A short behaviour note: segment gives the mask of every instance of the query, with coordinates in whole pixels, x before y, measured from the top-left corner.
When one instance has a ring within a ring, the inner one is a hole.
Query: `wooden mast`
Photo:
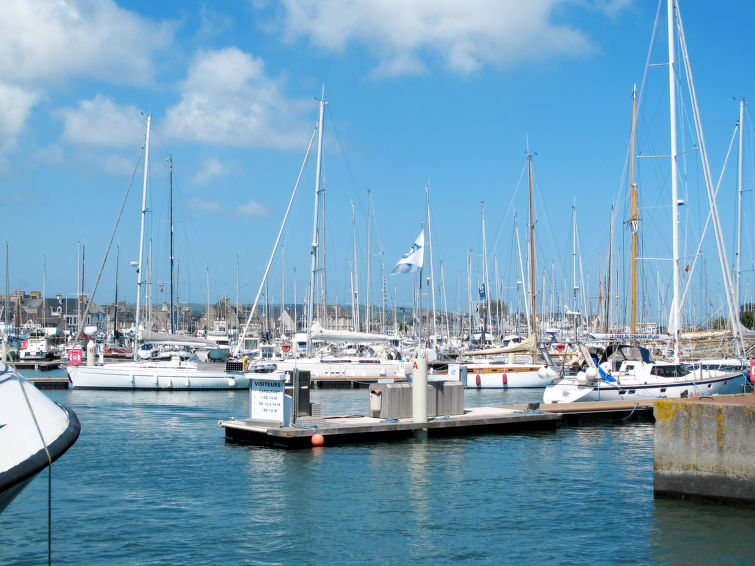
[[[631,332],[636,333],[636,310],[637,288],[637,235],[640,219],[637,212],[637,187],[634,181],[634,155],[635,141],[636,119],[636,86],[633,92],[632,107],[631,152],[630,155],[630,200],[631,212],[629,221],[632,234],[632,238],[631,242],[632,248],[631,279]]]

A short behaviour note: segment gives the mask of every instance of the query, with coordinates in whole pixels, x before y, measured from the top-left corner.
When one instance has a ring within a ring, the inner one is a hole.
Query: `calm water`
[[[48,392],[51,398],[74,409],[82,424],[82,434],[72,449],[53,465],[53,562],[59,564],[404,564],[408,563],[567,564],[753,564],[750,542],[755,510],[732,507],[652,499],[653,425],[593,426],[546,432],[330,447],[293,451],[226,444],[217,420],[248,414],[248,395],[243,392],[105,392],[73,390]],[[47,561],[47,474],[45,470],[0,517],[0,564],[39,564]],[[364,414],[367,410],[368,390],[313,391],[313,400],[322,403],[325,414]],[[466,406],[520,403],[537,399],[539,391],[467,391]]]

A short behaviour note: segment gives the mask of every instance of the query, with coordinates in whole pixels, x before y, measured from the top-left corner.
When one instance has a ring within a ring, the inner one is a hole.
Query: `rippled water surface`
[[[72,390],[47,392],[51,398],[74,409],[83,424],[77,443],[52,467],[54,564],[405,564],[409,563],[564,564],[753,564],[749,544],[755,517],[753,509],[653,499],[653,426],[648,424],[601,425],[542,432],[326,447],[292,451],[227,444],[217,420],[248,415],[248,395],[244,392],[108,392]],[[45,470],[0,516],[0,564],[38,564],[47,561],[47,474]],[[365,414],[369,395],[363,390],[313,391],[313,401],[322,402],[324,414]],[[537,400],[542,391],[467,391],[465,405],[502,405]]]

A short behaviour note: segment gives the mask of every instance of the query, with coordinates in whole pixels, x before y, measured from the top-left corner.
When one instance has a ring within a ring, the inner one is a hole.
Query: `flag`
[[[393,276],[400,273],[413,272],[422,268],[424,256],[424,230],[423,230],[409,249],[395,265],[391,273]]]
[[[486,298],[486,294],[485,283],[482,283],[479,288],[479,296],[480,300],[485,300]]]

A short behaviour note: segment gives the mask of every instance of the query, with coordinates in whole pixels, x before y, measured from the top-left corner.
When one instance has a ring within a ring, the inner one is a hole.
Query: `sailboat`
[[[530,241],[531,314],[530,319],[530,334],[524,341],[499,348],[491,348],[479,350],[469,350],[462,353],[462,359],[472,357],[485,357],[486,361],[474,362],[466,361],[467,373],[466,386],[472,388],[543,388],[557,377],[555,370],[536,360],[537,344],[536,294],[535,265],[534,217],[533,204],[532,153],[527,157],[529,188]]]
[[[76,441],[80,432],[80,423],[74,412],[53,402],[33,385],[21,377],[7,364],[0,362],[0,513],[4,510],[34,477],[65,453]]]
[[[175,390],[190,390],[199,389],[206,390],[245,389],[249,387],[249,377],[243,370],[242,362],[229,362],[224,365],[215,363],[203,363],[196,356],[186,361],[176,355],[167,361],[138,360],[138,347],[133,348],[133,361],[127,362],[96,364],[93,356],[87,356],[87,365],[67,365],[67,371],[72,388],[101,389]],[[151,114],[146,119],[145,151],[139,248],[139,259],[137,265],[137,287],[135,333],[137,338],[145,339],[149,337],[147,332],[140,334],[140,303],[142,280],[142,267],[144,240],[144,231],[149,153],[149,142]]]
[[[405,379],[410,370],[410,363],[393,358],[385,346],[396,338],[388,335],[326,328],[315,317],[317,274],[322,271],[319,265],[321,251],[320,234],[320,201],[322,197],[321,175],[322,169],[325,99],[324,90],[319,102],[319,118],[316,125],[277,237],[267,263],[265,271],[240,339],[234,351],[234,356],[238,358],[245,354],[242,347],[248,336],[253,318],[284,228],[310,151],[316,136],[317,140],[317,150],[310,277],[307,300],[306,328],[304,332],[295,334],[291,343],[285,342],[280,345],[279,355],[261,360],[252,358],[248,365],[253,369],[287,371],[298,370],[309,371],[312,378],[338,382],[374,381],[388,379]],[[359,344],[360,356],[342,352],[344,344]]]
[[[704,169],[708,174],[707,161],[696,103],[678,5],[675,0],[667,0],[670,130],[670,151],[672,207],[673,279],[673,298],[669,326],[672,344],[672,360],[654,360],[647,348],[638,345],[616,344],[609,347],[601,361],[594,360],[584,345],[580,345],[588,367],[573,377],[566,377],[546,388],[543,398],[544,403],[559,403],[583,401],[654,398],[680,398],[692,396],[741,393],[747,385],[747,368],[743,360],[735,359],[703,360],[684,362],[680,360],[681,300],[679,270],[678,198],[677,193],[678,176],[676,127],[675,58],[675,22],[681,46],[685,54],[683,61],[686,67]],[[720,239],[715,200],[708,191],[709,201],[713,213],[720,259],[726,257]],[[727,290],[727,301],[731,315],[736,311]],[[725,285],[730,288],[727,269],[722,269]],[[632,220],[637,221],[633,192]],[[738,318],[731,316],[736,335]],[[636,261],[636,249],[633,244],[633,262]],[[633,111],[633,137],[635,119]]]

